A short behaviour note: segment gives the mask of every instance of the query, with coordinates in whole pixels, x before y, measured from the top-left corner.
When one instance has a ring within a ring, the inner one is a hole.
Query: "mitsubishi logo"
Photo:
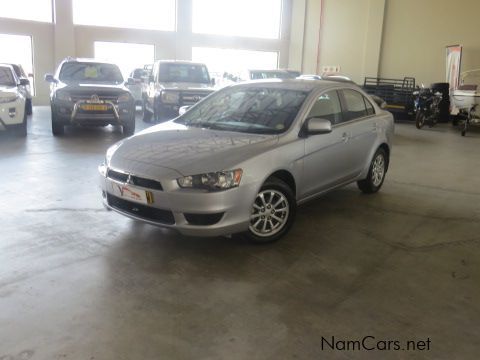
[[[199,96],[194,96],[193,99],[196,103],[197,102],[202,98]]]
[[[98,95],[97,94],[93,94],[91,97],[91,101],[94,102],[99,102],[100,100]]]

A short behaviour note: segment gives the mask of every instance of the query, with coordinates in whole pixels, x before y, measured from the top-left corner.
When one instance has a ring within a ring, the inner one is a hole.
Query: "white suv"
[[[0,64],[0,131],[4,131],[8,129],[15,129],[19,135],[26,136],[27,132],[27,124],[26,101],[25,95],[21,92],[21,87],[25,86],[26,79],[19,79],[16,75],[12,66],[7,64]]]

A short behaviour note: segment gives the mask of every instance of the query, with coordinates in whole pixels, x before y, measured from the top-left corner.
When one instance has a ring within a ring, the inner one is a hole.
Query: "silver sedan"
[[[184,234],[198,236],[215,236],[243,233],[256,243],[276,240],[286,234],[294,221],[297,206],[336,188],[355,182],[363,193],[375,193],[381,188],[388,168],[394,129],[393,116],[382,109],[356,85],[343,82],[295,80],[270,80],[233,85],[212,94],[175,119],[149,128],[112,146],[107,152],[105,162],[99,167],[103,200],[106,207],[126,216],[152,224],[175,229]]]

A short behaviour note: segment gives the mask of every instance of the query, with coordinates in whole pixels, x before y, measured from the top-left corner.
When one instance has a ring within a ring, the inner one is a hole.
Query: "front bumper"
[[[0,131],[4,131],[10,126],[19,125],[23,123],[25,107],[25,101],[23,98],[19,98],[13,102],[7,103],[0,103]]]
[[[182,189],[175,185],[176,181],[172,179],[160,181],[164,186],[164,190],[156,190],[139,187],[135,189],[147,190],[151,192],[154,200],[152,204],[148,205],[138,203],[128,200],[126,206],[119,202],[113,187],[125,185],[125,183],[107,177],[105,169],[103,165],[99,167],[100,177],[100,185],[104,206],[132,219],[139,220],[150,224],[175,230],[184,235],[205,237],[216,236],[224,236],[248,230],[251,207],[256,194],[256,189],[254,185],[248,185],[220,192],[210,192]],[[161,220],[153,219],[151,213],[160,211]],[[199,220],[208,219],[207,223],[199,225]]]
[[[131,102],[121,103],[117,104],[108,101],[98,104],[90,104],[93,105],[103,105],[107,106],[107,110],[97,111],[93,111],[83,110],[82,107],[87,102],[81,101],[74,103],[66,101],[57,101],[53,104],[52,108],[55,113],[55,120],[59,123],[66,125],[74,124],[81,125],[97,125],[101,126],[110,124],[115,125],[121,125],[131,120],[135,115],[135,105]]]

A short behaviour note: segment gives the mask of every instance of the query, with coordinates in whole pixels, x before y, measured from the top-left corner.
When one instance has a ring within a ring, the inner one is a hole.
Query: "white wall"
[[[33,36],[34,70],[36,78],[36,96],[33,104],[48,104],[49,94],[48,84],[43,81],[44,73],[53,72],[61,60],[67,56],[86,57],[94,57],[94,41],[126,42],[150,44],[155,45],[155,59],[176,59],[191,60],[192,52],[192,47],[216,47],[238,49],[273,51],[279,52],[279,67],[287,67],[289,58],[290,30],[290,16],[293,0],[283,0],[281,35],[280,39],[264,39],[196,34],[192,34],[192,7],[191,0],[177,0],[177,32],[170,32],[75,25],[72,19],[72,0],[51,0],[54,2],[55,18],[55,24],[0,18],[0,33],[27,35]],[[248,26],[248,19],[244,19],[246,26]]]

